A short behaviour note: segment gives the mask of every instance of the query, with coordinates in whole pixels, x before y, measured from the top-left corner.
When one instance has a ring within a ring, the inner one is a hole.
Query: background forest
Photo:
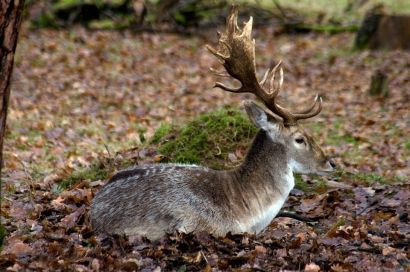
[[[403,0],[234,1],[166,0],[160,1],[102,0],[74,0],[32,1],[26,3],[16,51],[4,150],[4,167],[1,184],[0,269],[7,271],[42,270],[95,271],[274,271],[282,269],[314,271],[389,270],[404,271],[410,269],[410,182],[410,44],[410,2]],[[204,46],[217,44],[216,31],[224,29],[226,16],[232,1],[240,6],[240,22],[254,16],[257,72],[261,76],[269,66],[282,60],[285,76],[279,102],[291,108],[306,104],[318,92],[323,98],[323,109],[320,115],[304,124],[339,165],[338,171],[329,177],[296,175],[297,185],[283,208],[312,219],[310,223],[288,218],[276,218],[265,232],[257,236],[250,234],[215,237],[208,234],[171,233],[156,243],[145,239],[130,241],[124,237],[108,237],[94,234],[89,224],[88,209],[93,196],[116,170],[132,165],[156,162],[177,162],[201,164],[217,169],[227,169],[240,164],[256,131],[240,107],[241,101],[254,96],[246,94],[231,94],[212,87],[218,79],[208,68],[222,68]]]

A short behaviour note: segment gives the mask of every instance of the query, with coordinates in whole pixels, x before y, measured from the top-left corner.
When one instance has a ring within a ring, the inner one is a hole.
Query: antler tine
[[[237,88],[231,87],[229,87],[220,82],[216,82],[214,86],[214,87],[218,87],[226,91],[230,92],[239,93],[244,93],[248,91],[246,90],[242,87]]]
[[[270,85],[269,89],[269,93],[273,98],[277,96],[283,84],[283,70],[281,66],[282,61],[279,61],[277,65],[272,69],[271,74]],[[278,67],[279,69],[280,78],[278,84],[275,85],[275,77]]]
[[[315,100],[314,105],[308,112],[294,113],[293,116],[295,120],[295,121],[303,119],[307,119],[313,117],[317,115],[321,112],[322,108],[322,99],[321,97],[317,95]],[[316,106],[317,105],[318,105],[317,108]],[[316,107],[316,109],[314,109],[315,107]]]
[[[262,80],[260,82],[261,87],[264,87],[264,85],[270,74],[271,80],[270,78],[270,83],[271,89],[270,87],[270,92],[272,92],[272,88],[276,73],[277,70],[279,66],[281,66],[282,62],[282,60],[280,60],[276,65],[268,69],[265,73]],[[279,89],[280,89],[283,83],[283,73],[282,68],[281,68],[280,75],[281,75],[279,85]]]
[[[318,94],[317,94],[314,99],[312,104],[306,108],[300,111],[297,111],[292,114],[305,114],[310,112],[314,109],[318,102],[319,96]]]
[[[262,79],[259,83],[261,87],[265,87],[264,86],[269,74],[270,74],[272,68],[269,68],[265,73]]]
[[[217,57],[217,59],[222,63],[220,64],[224,64],[225,60],[230,57],[228,56],[230,55],[225,55],[218,51],[212,47],[208,45],[206,45],[206,47],[211,53]]]

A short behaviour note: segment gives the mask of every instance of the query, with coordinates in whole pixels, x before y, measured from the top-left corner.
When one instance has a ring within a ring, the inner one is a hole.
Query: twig
[[[357,251],[370,253],[377,254],[381,254],[382,252],[382,250],[380,248],[373,246],[369,248],[357,248]]]
[[[204,259],[207,264],[209,264],[208,260],[205,255],[203,251],[201,249],[200,253]]]
[[[332,180],[328,180],[324,179],[325,182],[327,186],[341,189],[353,189],[354,187],[350,185],[338,182],[336,182]]]
[[[108,154],[109,158],[112,158],[111,153],[108,146],[106,145],[108,144],[103,143],[104,146]]]
[[[286,21],[283,19],[290,19],[286,13],[284,9],[278,2],[279,1],[274,0],[273,2],[276,7],[282,15],[281,19],[284,21]]]
[[[277,215],[276,217],[286,217],[298,220],[299,221],[305,222],[309,223],[316,222],[321,218],[318,217],[310,218],[302,216],[292,212],[282,211],[280,211]]]

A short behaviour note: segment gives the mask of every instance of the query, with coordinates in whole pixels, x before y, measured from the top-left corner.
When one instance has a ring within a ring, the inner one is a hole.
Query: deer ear
[[[264,109],[263,109],[258,105],[254,102],[250,100],[247,100],[243,102],[244,107],[250,119],[256,127],[266,130],[268,127],[268,118],[266,113]]]

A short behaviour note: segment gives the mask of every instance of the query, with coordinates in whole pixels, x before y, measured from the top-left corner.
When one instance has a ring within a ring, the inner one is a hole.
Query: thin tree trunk
[[[3,144],[5,132],[7,115],[10,93],[10,84],[13,67],[14,57],[23,8],[24,6],[24,0],[0,0],[0,176],[3,164]]]

